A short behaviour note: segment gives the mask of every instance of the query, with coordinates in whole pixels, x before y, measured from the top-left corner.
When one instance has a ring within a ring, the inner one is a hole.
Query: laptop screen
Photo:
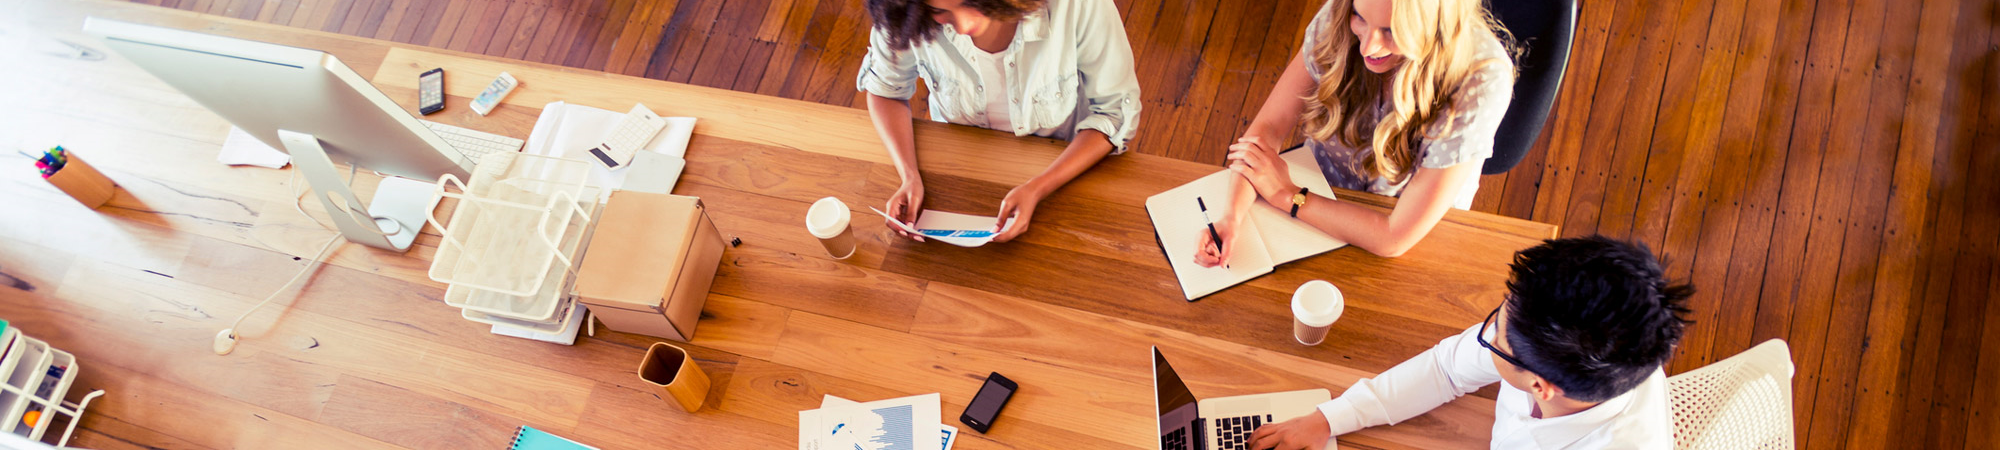
[[[1155,346],[1153,350],[1154,369],[1155,401],[1159,416],[1159,430],[1161,434],[1161,450],[1184,450],[1195,449],[1200,435],[1194,425],[1199,416],[1196,398]]]

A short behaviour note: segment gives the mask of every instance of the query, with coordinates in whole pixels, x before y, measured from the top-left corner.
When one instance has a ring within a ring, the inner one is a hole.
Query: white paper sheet
[[[527,142],[524,152],[532,154],[583,159],[584,152],[597,143],[616,126],[625,114],[603,109],[560,102],[553,102],[545,105]],[[643,150],[667,155],[683,160],[697,120],[692,117],[668,117],[668,126],[647,143]],[[602,187],[602,200],[607,200],[611,192],[621,187],[630,170],[623,168],[615,170],[607,169],[599,164],[591,163],[590,185]]]
[[[920,449],[943,448],[944,442],[940,433],[940,395],[934,393],[915,396],[801,411],[799,422],[799,450],[841,450],[859,448],[903,448]]]
[[[627,172],[620,188],[624,190],[663,194],[671,194],[674,186],[685,168],[686,160],[674,156],[647,151],[635,152],[631,162],[621,169]]]
[[[232,126],[216,159],[226,165],[249,165],[277,169],[285,167],[290,161],[290,155],[270,146],[239,128]]]
[[[489,331],[493,334],[573,346],[587,316],[584,312],[586,307],[579,302],[572,305],[571,309],[565,316],[566,323],[561,331],[553,334],[547,334],[528,331],[502,325],[493,325]]]
[[[678,158],[685,158],[687,144],[691,138],[697,119],[693,117],[666,117],[668,124],[645,148],[649,150]]]

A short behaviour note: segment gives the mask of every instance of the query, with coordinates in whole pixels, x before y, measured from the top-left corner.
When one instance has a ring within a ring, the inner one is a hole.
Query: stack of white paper
[[[526,144],[525,153],[549,156],[583,158],[584,152],[599,143],[626,114],[603,109],[560,102],[553,102],[545,105]],[[667,180],[647,180],[649,186],[663,186],[670,190],[680,173],[696,121],[694,117],[668,117],[668,126],[644,146],[642,151],[656,153],[669,157],[660,159],[682,162],[682,166],[674,166],[669,173],[652,175],[672,178]],[[593,162],[591,166],[590,184],[601,188],[603,199],[607,200],[611,192],[620,188],[626,183],[630,165],[613,171]]]
[[[491,327],[490,332],[495,334],[566,345],[574,345],[584,322],[588,320],[585,306],[579,302],[573,304],[565,316],[562,329],[555,333],[542,333],[496,324]]]
[[[951,449],[959,429],[941,423],[939,394],[934,393],[865,403],[860,403],[830,395],[825,396],[820,409],[801,411],[799,423],[799,450],[845,450],[849,449],[884,450]]]

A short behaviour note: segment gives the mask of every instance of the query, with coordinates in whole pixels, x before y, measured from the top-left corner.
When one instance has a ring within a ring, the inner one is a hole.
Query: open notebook
[[[1146,206],[1160,243],[1188,301],[1193,301],[1205,296],[1270,272],[1278,265],[1337,249],[1347,245],[1262,201],[1252,207],[1239,232],[1244,234],[1241,248],[1233,250],[1227,267],[1203,268],[1193,261],[1207,223],[1195,199],[1199,198],[1209,206],[1209,217],[1219,220],[1231,205],[1231,182],[1239,176],[1226,169],[1148,198]],[[1293,182],[1321,196],[1332,191],[1309,150],[1298,149],[1283,154]]]

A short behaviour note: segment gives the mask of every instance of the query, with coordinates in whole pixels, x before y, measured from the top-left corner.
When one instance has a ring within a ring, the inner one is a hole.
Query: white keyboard
[[[477,163],[484,156],[492,153],[520,151],[524,144],[523,140],[481,131],[425,120],[419,120],[426,126],[472,162]]]
[[[667,120],[652,112],[642,104],[636,104],[603,140],[601,144],[587,151],[607,168],[615,169],[629,163],[638,150],[649,142],[667,126]]]

